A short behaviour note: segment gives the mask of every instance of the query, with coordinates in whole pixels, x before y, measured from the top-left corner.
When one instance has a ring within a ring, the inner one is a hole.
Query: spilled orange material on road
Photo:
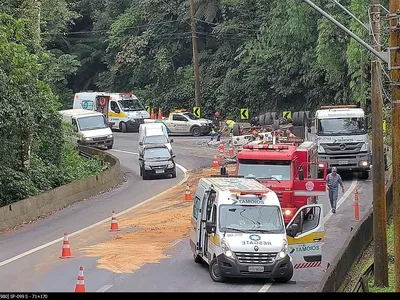
[[[131,212],[119,219],[119,226],[121,231],[108,241],[82,249],[85,256],[98,258],[98,268],[108,270],[115,273],[132,273],[146,263],[157,263],[162,259],[169,257],[165,252],[173,247],[174,242],[187,236],[190,226],[190,221],[192,210],[192,202],[184,201],[186,183],[174,188],[167,194],[141,206],[138,210]],[[193,199],[198,180],[202,177],[218,174],[219,170],[210,168],[199,171],[189,172],[188,182]],[[229,172],[233,174],[231,166]]]

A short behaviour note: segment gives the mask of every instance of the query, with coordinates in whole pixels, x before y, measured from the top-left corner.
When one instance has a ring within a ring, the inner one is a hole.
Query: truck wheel
[[[265,118],[264,125],[272,125],[273,123],[273,119],[271,113],[267,112],[265,115]]]
[[[194,137],[199,137],[201,134],[200,128],[198,126],[194,126],[193,128],[192,126],[191,133]]]
[[[242,135],[240,133],[240,125],[236,123],[235,123],[232,130],[233,136],[238,136]]]
[[[202,257],[198,255],[194,254],[193,253],[193,258],[195,263],[201,264],[203,261]]]
[[[259,117],[259,125],[261,126],[265,125],[265,114],[261,114]]]
[[[285,277],[282,277],[274,278],[274,281],[278,283],[286,283],[291,280],[291,279],[293,275],[293,267],[292,263],[289,262],[289,271],[283,276]]]
[[[277,113],[278,112],[271,112],[271,117],[274,121],[275,120],[279,119],[279,117]]]
[[[362,180],[367,180],[369,177],[369,172],[367,171],[361,171],[359,174],[359,178]]]
[[[211,279],[215,282],[223,282],[225,281],[225,277],[223,277],[220,273],[220,271],[218,265],[216,257],[215,259],[214,257],[210,263],[209,267],[209,271]]]
[[[280,127],[280,123],[279,119],[274,119],[273,122],[273,128],[274,130],[278,130]]]
[[[127,131],[127,127],[125,123],[123,122],[120,123],[120,128],[123,133],[126,133]]]
[[[107,149],[112,149],[113,147],[113,145],[109,145],[108,147],[107,145]]]

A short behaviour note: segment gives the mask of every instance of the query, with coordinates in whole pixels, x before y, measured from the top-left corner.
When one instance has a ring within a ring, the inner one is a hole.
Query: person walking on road
[[[343,183],[341,177],[337,172],[337,168],[336,167],[332,167],[331,172],[327,176],[326,180],[328,191],[329,198],[332,210],[332,213],[336,213],[336,208],[338,196],[338,191],[339,185],[340,185],[342,189],[342,193],[344,193],[344,188]]]

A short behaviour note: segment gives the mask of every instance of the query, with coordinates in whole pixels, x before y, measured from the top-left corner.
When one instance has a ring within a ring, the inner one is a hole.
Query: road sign
[[[149,106],[145,106],[146,111],[150,114],[151,112],[151,107]]]
[[[193,114],[198,117],[200,118],[201,114],[201,108],[199,107],[193,107]]]
[[[247,108],[244,108],[240,109],[240,118],[243,119],[248,119],[249,117],[249,113]]]
[[[383,120],[383,132],[386,132],[387,130],[387,124],[386,120]]]
[[[283,111],[283,118],[290,119],[291,119],[292,115],[291,111]]]

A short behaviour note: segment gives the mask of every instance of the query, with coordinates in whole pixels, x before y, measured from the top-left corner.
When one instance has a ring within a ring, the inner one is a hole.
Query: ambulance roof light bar
[[[241,195],[254,195],[261,196],[265,194],[270,192],[270,190],[245,190],[247,191],[236,189],[231,189],[229,190],[232,194]]]
[[[335,105],[333,106],[321,106],[320,109],[333,109],[348,108],[357,108],[357,105]]]

